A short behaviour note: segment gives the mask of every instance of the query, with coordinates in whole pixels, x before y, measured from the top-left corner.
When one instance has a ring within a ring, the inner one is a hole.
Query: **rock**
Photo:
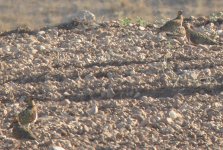
[[[98,109],[97,105],[94,105],[88,112],[88,114],[93,115],[97,114],[98,113]]]
[[[39,50],[33,49],[31,51],[32,54],[36,54],[38,51]]]
[[[66,92],[62,93],[65,95],[63,96],[70,96],[70,93]]]
[[[50,145],[49,150],[66,150],[64,148],[57,146],[51,146]]]
[[[172,124],[173,122],[173,120],[171,118],[167,117],[166,120],[168,124]]]
[[[90,130],[88,126],[84,125],[83,124],[83,129],[85,132],[89,132],[89,130]]]
[[[70,105],[71,103],[69,99],[65,99],[62,101],[62,105]]]
[[[143,30],[141,31],[145,30],[145,27],[141,26],[139,26],[139,30]]]
[[[43,45],[40,45],[36,47],[37,49],[42,51],[46,49]]]
[[[109,98],[113,98],[115,96],[115,92],[114,92],[113,88],[109,88],[107,91],[107,97]]]
[[[47,32],[43,31],[40,31],[39,30],[38,35],[43,35]]]
[[[141,94],[142,93],[138,92],[134,95],[134,98],[137,98],[141,96]]]
[[[170,118],[174,120],[174,119],[181,118],[182,118],[181,114],[180,114],[177,112],[173,110],[172,109],[169,113]]]
[[[141,127],[144,127],[150,124],[150,120],[146,118],[146,119],[143,120],[140,124]]]
[[[135,48],[136,51],[141,51],[143,49],[141,47],[137,46]]]

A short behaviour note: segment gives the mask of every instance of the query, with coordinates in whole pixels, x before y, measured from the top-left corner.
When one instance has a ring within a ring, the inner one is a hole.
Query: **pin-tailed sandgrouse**
[[[16,116],[13,121],[10,127],[11,129],[13,126],[12,133],[13,137],[19,140],[36,140],[36,138],[30,130],[25,128],[22,126],[20,124],[18,120],[18,116]]]
[[[179,13],[178,14],[176,18],[172,20],[167,21],[163,26],[158,29],[158,33],[163,32],[174,32],[177,28],[182,27],[183,19],[183,11],[181,10],[177,12]]]
[[[182,26],[181,26],[177,28],[174,32],[168,33],[167,34],[168,37],[186,37],[186,31],[184,27]]]
[[[37,121],[38,116],[37,107],[34,101],[35,100],[28,100],[27,104],[28,104],[27,108],[18,114],[18,120],[21,125],[26,126],[29,128],[30,123],[35,123],[36,119]]]
[[[218,43],[206,35],[199,32],[195,31],[192,29],[190,24],[188,23],[187,23],[183,26],[185,26],[186,32],[186,36],[189,42],[194,43],[192,44],[196,44],[211,45],[217,45]]]

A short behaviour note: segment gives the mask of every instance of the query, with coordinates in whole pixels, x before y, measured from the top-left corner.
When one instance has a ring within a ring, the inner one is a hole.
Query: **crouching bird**
[[[180,27],[182,27],[183,19],[183,11],[181,10],[179,10],[176,18],[168,21],[161,27],[158,29],[158,33],[163,32],[174,32],[176,30]]]
[[[188,42],[190,42],[194,44],[198,44],[209,45],[216,45],[221,43],[218,43],[206,35],[199,32],[195,31],[192,29],[190,24],[188,23],[187,23],[184,25],[186,30],[186,35]]]
[[[11,125],[10,124],[10,128],[14,128],[12,130],[12,134],[15,139],[20,140],[35,140],[37,139],[34,135],[30,130],[25,128],[19,124],[18,117],[19,116],[16,116],[13,121]]]
[[[35,123],[38,117],[37,105],[35,104],[34,100],[28,100],[27,104],[28,104],[27,108],[18,114],[18,121],[21,125],[26,126],[29,128],[29,126],[31,123]]]

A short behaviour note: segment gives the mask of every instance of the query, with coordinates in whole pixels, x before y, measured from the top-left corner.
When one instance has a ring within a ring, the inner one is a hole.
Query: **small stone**
[[[89,132],[89,130],[88,126],[84,125],[83,124],[83,128],[85,132]]]
[[[194,80],[197,80],[199,73],[198,73],[194,71],[189,73],[190,77]]]
[[[115,95],[115,93],[112,88],[109,88],[107,91],[107,97],[109,98],[113,98]]]
[[[207,69],[204,70],[206,75],[209,76],[211,76],[211,70],[207,68]]]
[[[145,30],[145,27],[141,26],[139,26],[139,30],[143,30],[141,31]]]
[[[45,42],[46,40],[46,38],[41,35],[38,35],[37,38],[37,40],[41,42]]]
[[[173,120],[171,118],[167,117],[166,120],[168,124],[172,124],[173,122]]]
[[[45,34],[45,31],[39,31],[38,34],[41,35]]]
[[[222,107],[223,104],[218,102],[215,102],[213,105],[218,108]]]
[[[137,46],[135,48],[136,51],[141,51],[143,49],[141,47]]]
[[[149,118],[148,120],[147,118],[143,120],[140,124],[141,127],[144,127],[150,124]]]
[[[36,47],[38,50],[42,50],[40,51],[47,49],[42,45],[40,45]]]
[[[134,96],[134,98],[136,98],[140,97],[141,93],[140,95],[140,92],[137,92]]]
[[[66,150],[64,148],[57,146],[50,146],[49,150]]]
[[[98,113],[98,109],[97,105],[94,105],[88,112],[88,114],[93,115],[97,114]]]
[[[77,43],[81,43],[83,41],[81,39],[77,39],[76,41]]]
[[[174,120],[174,119],[181,118],[181,115],[177,112],[173,110],[172,109],[169,113],[170,118]]]
[[[33,49],[31,51],[32,54],[36,54],[38,51],[39,50]]]
[[[71,103],[69,99],[63,99],[65,100],[61,103],[64,105],[69,105]]]
[[[71,95],[67,92],[64,92],[64,96],[69,96]]]
[[[124,128],[125,124],[123,122],[119,122],[121,123],[116,124],[116,128],[120,129],[123,128]]]

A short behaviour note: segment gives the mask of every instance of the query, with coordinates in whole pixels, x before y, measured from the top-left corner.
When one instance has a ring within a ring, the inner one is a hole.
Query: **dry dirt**
[[[123,27],[118,21],[109,21],[97,25],[77,24],[71,24],[45,29],[35,32],[29,32],[17,31],[0,36],[0,118],[0,149],[49,149],[50,145],[60,146],[67,150],[78,149],[206,149],[221,149],[223,145],[223,50],[221,45],[208,46],[204,45],[191,45],[183,38],[172,39],[162,35],[157,35],[152,26],[144,28],[134,24]],[[38,103],[39,113],[39,120],[31,126],[31,130],[37,137],[38,141],[25,141],[13,139],[11,132],[8,128],[14,115],[26,107],[24,101],[28,98],[32,98]],[[201,29],[207,32],[214,32],[217,40],[222,39],[222,24],[211,26],[207,25]]]

